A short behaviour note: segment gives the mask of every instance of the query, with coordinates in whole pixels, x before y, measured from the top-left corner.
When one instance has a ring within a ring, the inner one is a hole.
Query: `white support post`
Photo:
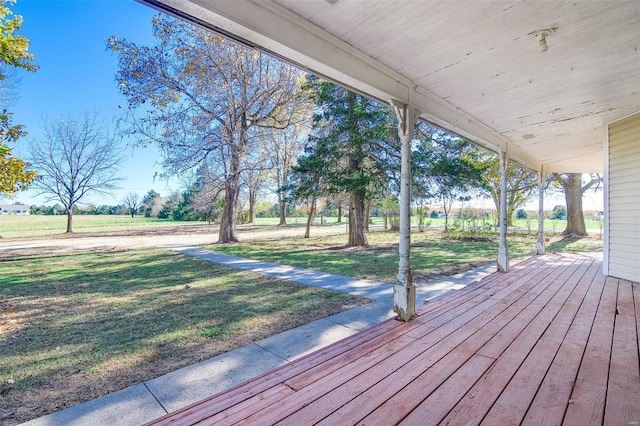
[[[538,230],[536,246],[536,255],[544,255],[546,252],[544,234],[544,183],[545,185],[546,176],[544,172],[544,166],[543,165],[538,173],[539,208],[538,211]]]
[[[399,238],[399,264],[396,284],[394,288],[394,304],[393,309],[400,320],[408,321],[416,316],[416,291],[412,281],[410,266],[410,257],[411,197],[411,141],[414,134],[415,112],[412,102],[407,105],[392,101],[399,123],[399,135],[401,139],[401,180]]]
[[[508,152],[500,152],[500,168],[501,172],[500,191],[500,223],[499,221],[500,238],[497,263],[497,269],[501,272],[508,272],[509,268],[509,260],[507,244],[507,227],[508,223],[507,210],[507,173],[509,161],[509,156]]]

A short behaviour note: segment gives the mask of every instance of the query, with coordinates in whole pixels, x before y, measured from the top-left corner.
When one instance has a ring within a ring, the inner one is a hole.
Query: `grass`
[[[74,232],[80,234],[114,232],[149,228],[195,226],[201,225],[207,222],[186,222],[167,219],[148,218],[141,216],[132,217],[123,215],[75,215],[74,220]],[[52,216],[28,215],[1,215],[0,220],[0,236],[6,239],[49,236],[64,234],[66,230],[66,216],[62,215]],[[256,218],[253,226],[262,227],[277,226],[279,218]],[[545,220],[545,229],[561,232],[566,225],[566,221],[557,221]],[[286,222],[291,226],[304,226],[306,222],[306,217],[289,217]],[[435,227],[444,227],[444,219],[425,218],[426,226]],[[586,225],[591,234],[598,235],[599,231],[599,223],[594,221],[586,221]],[[337,224],[337,217],[325,217],[325,225],[346,226],[348,219],[344,218],[341,224]],[[515,220],[514,225],[523,229],[527,229],[526,221],[522,220]],[[375,217],[371,219],[373,225],[379,226],[383,224],[383,217]],[[537,221],[532,221],[531,226],[533,231],[537,230]],[[412,217],[412,222],[415,227],[418,223],[418,217]],[[320,225],[320,218],[316,217],[316,225]],[[450,219],[450,227],[453,227],[454,220]],[[217,229],[217,225],[213,224],[212,228]]]
[[[151,227],[176,226],[190,226],[203,223],[201,222],[183,222],[166,219],[148,218],[141,216],[109,215],[76,215],[73,219],[74,233],[91,233],[121,231]],[[16,238],[49,236],[66,232],[66,215],[47,216],[35,215],[0,215],[0,235],[6,239]]]
[[[601,239],[591,238],[559,238],[555,239],[545,246],[548,252],[566,253],[575,252],[598,252],[603,250],[603,243]]]
[[[43,257],[0,262],[0,394],[0,424],[12,424],[28,420],[105,394],[151,378],[265,337],[358,305],[365,301],[351,296],[277,280],[234,270],[167,251],[166,250],[90,253],[70,256]]]
[[[207,248],[233,255],[349,276],[393,283],[397,272],[398,260],[397,249],[398,233],[389,231],[373,231],[368,234],[369,247],[346,248],[346,234],[323,236],[317,236],[307,239],[301,237],[284,239],[272,238],[230,245],[212,245]],[[412,233],[411,264],[414,280],[418,284],[436,276],[454,273],[469,268],[470,264],[481,264],[495,261],[498,245],[498,235],[493,235],[486,239],[474,240],[458,240],[450,239],[440,230],[430,229],[424,232],[416,232]],[[589,238],[561,242],[557,236],[549,246],[549,251],[565,252],[574,251],[602,251],[602,241]],[[535,251],[535,236],[517,234],[508,238],[510,258],[515,260],[531,256]]]

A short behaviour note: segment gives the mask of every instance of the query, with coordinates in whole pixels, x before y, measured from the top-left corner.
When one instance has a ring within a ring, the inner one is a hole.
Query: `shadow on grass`
[[[559,240],[548,243],[546,249],[550,252],[597,252],[603,250],[602,240],[591,237],[565,237]]]
[[[13,390],[0,401],[0,424],[24,421],[62,407],[81,402],[196,362],[214,355],[357,305],[359,299],[352,296],[259,276],[188,257],[174,252],[154,250],[148,251],[96,253],[47,257],[0,263],[0,300],[13,310],[0,313],[0,383],[10,378],[16,380]]]

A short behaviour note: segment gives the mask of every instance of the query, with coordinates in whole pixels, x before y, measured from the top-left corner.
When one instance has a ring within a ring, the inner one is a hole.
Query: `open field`
[[[73,219],[74,233],[90,233],[120,231],[152,227],[174,226],[191,226],[199,223],[174,221],[166,219],[148,218],[141,216],[134,217],[121,215],[76,215]],[[4,238],[28,238],[64,234],[66,230],[66,216],[62,215],[51,216],[31,215],[1,215],[0,220],[0,235]]]
[[[74,219],[74,234],[93,234],[109,232],[135,231],[145,229],[186,227],[185,233],[189,227],[206,225],[206,222],[186,222],[167,219],[147,218],[140,216],[133,217],[121,215],[76,215]],[[62,215],[54,216],[28,215],[1,215],[0,220],[0,237],[5,239],[42,237],[47,236],[64,235],[66,228],[66,216]],[[556,220],[545,220],[545,230],[550,231],[561,232],[566,225],[566,221]],[[255,224],[246,226],[277,226],[279,218],[256,218]],[[289,227],[303,227],[306,223],[306,217],[299,216],[286,219]],[[347,218],[343,218],[343,223],[337,223],[337,217],[324,217],[324,226],[342,226],[346,228]],[[586,221],[587,229],[591,235],[598,236],[600,231],[599,223],[595,221]],[[428,218],[424,220],[426,227],[436,228],[444,226],[444,219],[436,219]],[[528,227],[525,220],[515,220],[514,225],[522,232],[526,232]],[[382,227],[384,220],[380,217],[372,217],[371,222],[374,227]],[[530,224],[533,233],[537,230],[537,222],[533,220]],[[418,217],[412,217],[413,226],[418,226]],[[217,230],[218,224],[207,225],[213,230]],[[321,218],[317,217],[314,225],[319,226]],[[450,228],[454,227],[454,221],[450,220]]]
[[[0,424],[14,424],[76,404],[160,375],[277,333],[353,307],[366,301],[348,295],[281,281],[216,265],[164,250],[139,250],[38,257],[0,262]]]

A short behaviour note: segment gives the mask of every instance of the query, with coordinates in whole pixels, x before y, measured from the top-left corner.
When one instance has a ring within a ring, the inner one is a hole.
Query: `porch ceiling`
[[[452,2],[448,1],[318,0],[245,0],[223,1],[197,0],[141,0],[146,3],[184,17],[265,50],[372,97],[385,101],[393,99],[403,102],[413,99],[421,116],[492,150],[509,150],[516,160],[535,169],[544,164],[548,172],[596,172],[602,170],[603,125],[640,110],[640,2],[633,0],[602,2],[580,0],[547,2],[485,1]],[[556,29],[547,37],[548,51],[540,53],[537,39],[530,33],[547,28]]]

